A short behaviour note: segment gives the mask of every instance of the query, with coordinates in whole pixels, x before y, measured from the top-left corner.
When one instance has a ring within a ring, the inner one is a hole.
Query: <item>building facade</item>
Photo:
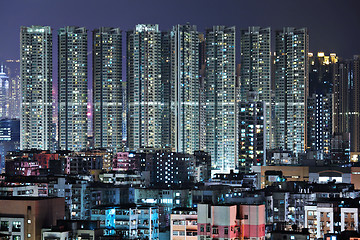
[[[171,143],[172,149],[176,152],[180,152],[192,154],[195,150],[199,150],[199,138],[200,136],[199,127],[199,45],[200,41],[198,32],[196,26],[186,25],[175,25],[170,34],[171,69],[170,88],[171,129]]]
[[[122,31],[118,28],[103,28],[93,30],[93,115],[94,148],[109,148],[119,152],[123,145],[122,127],[123,119],[123,113],[122,64]]]
[[[22,100],[21,105],[21,138],[20,149],[40,149],[45,150],[50,149],[51,137],[52,109],[52,29],[48,26],[32,26],[30,27],[21,27],[20,37],[21,69],[21,96]]]
[[[18,150],[20,146],[20,120],[18,119],[1,119],[0,122],[0,172],[4,171],[5,165],[5,157],[8,151],[11,151]]]
[[[55,225],[57,220],[65,218],[65,203],[64,198],[31,197],[0,197],[0,209],[1,215],[0,220],[1,224],[0,231],[1,234],[10,235],[14,239],[23,239],[36,240],[41,239],[41,229],[47,225]]]
[[[307,102],[308,103],[307,110],[307,150],[315,152],[318,160],[326,160],[331,158],[331,150],[332,128],[332,94],[317,94],[315,93],[308,97]]]
[[[266,107],[266,103],[264,101],[260,101],[257,97],[258,93],[254,91],[252,92],[248,92],[248,96],[246,101],[239,102],[238,113],[238,128],[239,134],[238,138],[239,140],[238,144],[239,170],[244,173],[248,173],[252,171],[252,166],[257,166],[266,165],[266,147],[264,142],[266,137],[265,132],[266,113],[265,111]]]
[[[354,58],[350,60],[339,61],[336,65],[335,70],[335,75],[333,85],[334,98],[333,118],[333,131],[335,136],[339,136],[349,142],[349,147],[351,152],[360,152],[360,130],[359,126],[360,98],[359,96],[360,92],[360,56],[354,56]]]
[[[198,213],[198,239],[244,239],[265,240],[265,205],[217,205],[213,206],[206,204],[198,204],[197,215]]]
[[[58,116],[59,136],[59,149],[64,150],[79,151],[87,147],[87,134],[88,124],[87,119],[88,81],[87,70],[88,72],[87,63],[88,60],[87,55],[87,30],[83,27],[77,27],[69,26],[60,29],[58,33],[58,75],[59,79],[58,86],[58,104],[59,112]]]
[[[271,112],[271,103],[272,99],[271,92],[271,31],[270,27],[266,28],[256,27],[249,27],[249,30],[241,30],[241,64],[240,83],[241,81],[240,97],[241,101],[247,101],[247,95],[249,91],[256,91],[258,95],[258,100],[264,102],[265,106],[264,110],[266,114],[266,125],[264,130],[266,135],[265,142],[266,148],[272,148],[272,135]]]
[[[14,119],[12,118],[20,119],[21,113],[21,88],[20,67],[20,60],[18,60],[8,59],[4,65],[4,70],[5,74],[9,77],[9,101],[8,99],[9,105],[9,118]]]
[[[333,132],[332,124],[333,125],[332,117],[333,107],[333,82],[335,74],[335,67],[338,60],[336,54],[332,53],[327,57],[323,52],[319,52],[315,55],[309,52],[309,95],[307,99],[307,151],[315,151],[318,160],[327,160],[331,158],[331,140]]]
[[[174,208],[170,217],[170,239],[179,240],[197,240],[197,211],[196,209],[186,208]]]
[[[215,26],[213,28],[206,31],[206,71],[205,75],[206,107],[206,151],[211,154],[213,169],[222,172],[228,172],[236,167],[237,153],[236,109],[235,98],[236,79],[235,74],[235,27]]]
[[[127,143],[130,150],[136,150],[143,147],[153,147],[158,148],[162,146],[162,94],[160,94],[162,89],[161,78],[161,34],[158,25],[152,25],[138,24],[133,31],[127,31],[127,106],[128,110],[127,115]]]
[[[1,68],[0,77],[0,119],[5,118],[9,118],[10,116],[10,103],[11,97],[10,86],[10,82],[9,78],[4,71],[4,67],[2,64]]]
[[[296,28],[288,27],[280,31],[276,31],[275,55],[275,148],[279,148],[291,151],[297,154],[305,151],[306,141],[306,100],[308,93],[308,34],[306,28]]]
[[[122,236],[128,239],[149,239],[154,240],[159,239],[159,212],[157,207],[146,206],[144,205],[128,204],[130,205],[103,206],[99,206],[91,210],[91,220],[100,220],[100,228],[104,230],[104,235],[109,235]]]

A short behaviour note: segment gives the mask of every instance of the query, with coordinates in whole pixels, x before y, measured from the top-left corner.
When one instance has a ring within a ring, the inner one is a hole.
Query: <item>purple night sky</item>
[[[213,25],[235,25],[238,30],[255,25],[264,26],[271,26],[273,30],[282,28],[284,26],[308,27],[310,35],[310,51],[336,52],[340,56],[350,58],[354,54],[360,54],[360,16],[359,12],[360,6],[360,0],[305,0],[301,1],[281,0],[253,0],[249,1],[243,0],[186,0],[180,1],[170,0],[12,0],[10,1],[2,1],[0,19],[2,30],[0,41],[0,61],[19,58],[19,32],[20,26],[41,25],[50,25],[54,30],[54,36],[59,28],[68,25],[85,26],[90,30],[102,26],[119,27],[123,30],[128,30],[140,23],[156,23],[160,25],[161,30],[167,30],[173,25],[189,22],[198,26],[200,31]]]

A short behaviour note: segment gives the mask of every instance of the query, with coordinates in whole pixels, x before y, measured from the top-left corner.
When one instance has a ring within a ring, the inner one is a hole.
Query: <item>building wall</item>
[[[20,54],[21,52],[21,93],[22,97],[21,110],[21,135],[20,149],[38,149],[47,150],[51,148],[52,100],[52,34],[51,27],[31,26],[33,27],[21,27],[20,39],[21,45]]]
[[[233,239],[238,238],[262,240],[265,239],[265,205],[245,205],[213,206],[206,204],[198,204],[198,236],[202,239],[202,237],[208,237],[220,239]]]
[[[360,189],[360,167],[351,167],[351,183],[354,184],[354,188],[357,190]]]
[[[275,147],[291,151],[296,154],[305,151],[306,141],[306,100],[308,93],[308,36],[306,27],[298,29],[290,27],[276,32],[275,53],[276,51],[275,64]]]
[[[119,152],[123,146],[122,126],[123,120],[122,116],[123,112],[122,59],[122,31],[118,28],[103,28],[105,27],[93,30],[93,116],[94,120],[93,124],[94,142],[94,148],[105,148],[112,149]]]
[[[329,207],[309,206],[305,206],[305,228],[308,228],[310,233],[310,239],[313,239],[320,238],[324,237],[324,234],[330,233],[334,233],[334,212],[333,207]]]
[[[272,99],[271,92],[271,31],[270,27],[266,28],[256,27],[249,27],[249,30],[241,30],[241,82],[240,97],[241,101],[247,101],[247,93],[251,90],[256,92],[259,96],[259,101],[264,102],[264,109],[266,122],[265,129],[265,145],[268,149],[272,147],[272,134],[271,111],[271,103]]]
[[[33,198],[35,199],[27,198],[12,198],[8,199],[4,198],[0,198],[0,211],[3,216],[7,216],[20,215],[24,216],[24,232],[27,239],[36,240],[41,239],[41,228],[51,225],[56,225],[56,220],[64,218],[65,212],[65,205],[64,198]]]
[[[359,217],[358,212],[358,208],[341,208],[341,223],[340,221],[341,227],[341,231],[357,231],[358,229],[358,221]]]
[[[228,172],[236,167],[237,155],[237,148],[236,144],[237,140],[236,121],[236,99],[235,52],[235,27],[215,26],[213,28],[206,31],[206,73],[205,77],[206,107],[206,151],[211,154],[213,168],[219,172]]]
[[[127,116],[127,142],[130,151],[135,151],[140,148],[147,147],[159,148],[162,147],[162,95],[160,94],[162,90],[161,67],[161,34],[158,25],[148,25],[140,24],[132,31],[127,32],[127,105],[128,109]]]
[[[192,240],[196,240],[197,238],[197,215],[191,214],[171,214],[170,219],[170,239],[177,240],[185,239]]]
[[[248,97],[247,101],[243,101],[239,103],[238,112],[238,145],[238,155],[239,159],[238,161],[239,171],[244,173],[248,173],[252,171],[253,166],[265,165],[266,153],[266,147],[264,143],[266,137],[265,135],[266,121],[265,106],[264,102],[260,101],[255,97]]]
[[[303,166],[259,166],[253,168],[255,173],[260,173],[261,180],[261,188],[264,188],[266,179],[265,176],[265,172],[268,171],[274,170],[275,171],[282,171],[284,177],[286,177],[287,181],[309,181],[309,167]]]
[[[87,136],[88,124],[87,119],[88,83],[88,60],[87,47],[88,43],[87,30],[83,27],[64,27],[59,30],[58,39],[58,97],[58,108],[59,112],[58,116],[59,122],[59,148],[62,150],[81,151],[87,147]]]
[[[200,136],[199,125],[199,47],[200,42],[199,35],[196,26],[186,25],[175,25],[170,34],[170,42],[171,46],[170,50],[171,54],[170,95],[170,105],[171,125],[170,129],[171,139],[171,146],[173,151],[191,154],[196,150],[199,150],[199,140]]]
[[[265,205],[240,205],[240,216],[243,220],[242,225],[243,223],[242,229],[243,233],[243,237],[253,239],[251,238],[260,239],[264,239],[265,235]]]

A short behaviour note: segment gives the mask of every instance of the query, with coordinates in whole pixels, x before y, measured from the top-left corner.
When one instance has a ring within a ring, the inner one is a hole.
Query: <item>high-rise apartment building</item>
[[[280,31],[276,31],[275,55],[275,147],[280,149],[292,151],[296,154],[304,151],[306,144],[306,100],[308,93],[308,34],[306,28],[296,28],[288,27]]]
[[[266,155],[266,148],[264,140],[265,138],[265,133],[264,129],[266,120],[266,112],[263,111],[266,109],[266,102],[258,100],[258,95],[257,91],[249,91],[248,94],[247,100],[239,102],[238,113],[238,132],[239,136],[238,147],[239,164],[238,166],[240,171],[244,173],[248,173],[252,171],[252,166],[258,166],[265,165]]]
[[[348,114],[347,112],[348,118],[348,131],[350,134],[350,152],[360,152],[360,55],[356,55],[349,63],[349,80],[348,85],[349,87],[348,92],[349,98]]]
[[[20,119],[21,113],[21,88],[20,67],[20,60],[7,59],[5,64],[4,67],[4,72],[9,78],[9,97],[8,101],[9,107],[9,118],[13,118]]]
[[[272,102],[271,93],[271,31],[270,27],[266,28],[256,27],[249,27],[249,30],[241,30],[241,55],[240,94],[241,101],[247,101],[247,95],[249,91],[256,91],[258,95],[258,100],[265,102],[266,123],[264,131],[266,136],[265,141],[266,148],[272,148],[271,100]]]
[[[205,79],[206,59],[206,55],[205,57],[206,49],[205,50],[206,43],[205,38],[203,33],[202,33],[198,36],[200,37],[199,56],[199,66],[200,70],[199,83],[199,132],[199,149],[202,150],[206,149],[206,102]]]
[[[30,27],[21,27],[20,45],[21,59],[21,94],[22,98],[21,107],[21,140],[20,149],[40,149],[45,150],[50,149],[51,137],[52,111],[52,32],[50,26],[32,26]]]
[[[18,150],[20,146],[20,120],[18,119],[1,119],[0,122],[0,172],[5,169],[5,157],[8,151],[11,151]]]
[[[307,99],[307,151],[311,151],[315,152],[318,160],[328,160],[331,156],[330,151],[331,147],[332,129],[332,125],[333,93],[332,95],[333,87],[333,82],[335,65],[338,59],[334,53],[330,54],[330,56],[326,56],[323,52],[320,52],[315,55],[309,52],[309,95]]]
[[[216,171],[226,172],[236,167],[237,155],[237,133],[235,95],[236,82],[235,69],[235,27],[215,26],[213,28],[206,31],[206,71],[205,75],[206,101],[206,151],[211,154],[212,166]]]
[[[7,118],[9,118],[10,114],[10,98],[11,94],[10,93],[10,83],[9,78],[4,71],[4,67],[2,64],[1,68],[0,77],[0,119]]]
[[[307,151],[311,151],[315,152],[318,160],[323,160],[330,159],[331,142],[332,134],[332,94],[315,93],[307,97]]]
[[[117,151],[122,150],[123,143],[122,140],[122,122],[123,107],[122,103],[123,99],[122,78],[122,31],[118,28],[107,28],[103,27],[93,31],[93,121],[94,143],[94,148],[108,148]]]
[[[161,34],[158,25],[152,25],[138,24],[133,31],[127,31],[127,106],[128,110],[127,115],[127,142],[129,150],[136,150],[140,148],[147,147],[160,148],[162,145],[162,96],[161,92],[162,88],[161,69]]]
[[[348,62],[344,61],[339,61],[336,65],[335,70],[335,74],[333,84],[333,93],[334,97],[333,102],[333,134],[341,134],[347,132],[347,114],[346,114],[348,107],[348,80],[349,66]]]
[[[339,62],[336,66],[335,71],[335,75],[333,87],[334,95],[333,130],[335,135],[348,135],[350,144],[350,152],[360,152],[360,126],[359,128],[360,121],[360,56],[354,56],[354,59]]]
[[[87,147],[87,110],[88,88],[87,63],[88,59],[87,54],[87,30],[83,27],[69,26],[59,29],[58,36],[58,96],[59,112],[58,116],[59,122],[59,149],[64,150],[79,151]]]
[[[162,146],[170,148],[171,144],[171,69],[172,63],[171,58],[172,54],[171,49],[171,31],[162,31],[161,34],[161,66],[162,92],[161,101],[163,105],[162,112],[162,123],[161,121],[162,137],[161,135]]]
[[[175,25],[170,34],[171,69],[170,84],[170,96],[171,140],[171,146],[175,152],[179,152],[191,154],[196,150],[199,150],[199,71],[199,34],[195,26],[187,25]]]

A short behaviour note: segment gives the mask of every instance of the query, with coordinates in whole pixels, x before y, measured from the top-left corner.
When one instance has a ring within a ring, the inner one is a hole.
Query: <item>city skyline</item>
[[[343,240],[360,239],[360,50],[360,0],[275,1],[203,0],[190,1],[148,0],[125,1],[113,0],[14,0],[2,3],[2,29],[4,33],[0,39],[0,239],[22,239],[169,240],[240,239],[263,240],[316,240],[320,239]]]
[[[96,132],[105,130],[99,123],[119,129],[116,134],[111,128],[107,130],[110,136],[100,135],[108,139],[113,136],[123,139],[121,127],[127,125],[126,149],[137,151],[146,148],[169,148],[175,152],[191,153],[197,150],[208,151],[213,157],[213,169],[227,172],[238,167],[237,101],[247,102],[245,96],[254,89],[261,101],[265,101],[264,149],[278,149],[287,151],[297,157],[301,153],[310,150],[308,145],[306,104],[309,90],[308,67],[309,60],[308,47],[309,36],[306,28],[284,27],[283,30],[275,30],[275,52],[270,61],[271,28],[250,27],[241,31],[241,71],[236,70],[236,26],[214,26],[206,30],[204,42],[203,35],[196,30],[196,26],[186,25],[175,25],[172,31],[159,31],[159,25],[145,24],[138,24],[133,31],[127,31],[126,42],[127,82],[107,76],[103,85],[103,90],[94,85],[94,96],[99,97],[106,86],[119,96],[116,104],[127,104],[121,112],[126,114],[127,120],[112,122],[114,117],[103,108],[99,113],[100,119],[94,118],[95,124],[92,129]],[[50,91],[57,93],[59,105],[58,126],[53,125],[51,120],[39,120],[35,126],[43,123],[59,130],[58,139],[59,149],[77,151],[88,148],[106,147],[114,150],[121,149],[123,142],[118,140],[115,144],[109,142],[102,146],[94,145],[88,135],[88,121],[92,122],[92,117],[87,115],[88,91],[88,70],[93,71],[93,76],[97,75],[99,64],[94,57],[92,66],[88,62],[88,30],[83,27],[68,26],[58,30],[58,72],[60,79],[58,83],[58,91]],[[29,32],[39,34],[29,38],[30,45],[21,44],[22,52],[37,50],[30,53],[29,58],[22,57],[21,64],[33,65],[43,61],[42,51],[48,52],[54,40],[49,35],[45,40],[41,40],[42,31],[36,29],[46,29],[51,32],[50,26],[31,26]],[[103,54],[110,54],[105,58],[110,60],[103,67],[109,69],[104,74],[112,73],[113,55],[111,46]],[[202,134],[200,127],[202,123],[200,118],[201,106],[205,106],[204,117],[206,132]],[[25,129],[27,119],[22,116],[22,136],[33,132]],[[99,54],[96,49],[100,42],[94,36],[93,49],[95,56]],[[42,75],[35,72],[29,79],[42,79]],[[114,38],[102,39],[100,44],[112,43]],[[96,102],[104,104],[107,98],[104,94]],[[204,88],[200,91],[200,75],[203,75]],[[179,37],[176,28],[183,28],[183,37]],[[115,45],[118,49],[122,48],[122,42],[120,38]],[[124,87],[126,85],[127,101],[123,102]],[[38,149],[58,149],[54,144],[54,148],[38,146]],[[49,69],[52,64],[52,59],[45,62]],[[23,99],[30,94],[22,90]],[[21,74],[26,81],[28,71]],[[203,137],[206,145],[198,145]],[[51,44],[44,49],[41,43]],[[110,84],[113,80],[118,87]],[[30,149],[29,145],[20,149]],[[198,97],[203,93],[205,98]],[[23,114],[27,112],[23,106]],[[52,81],[51,74],[47,77]],[[24,101],[24,106],[30,105]],[[187,44],[182,46],[178,43]]]

